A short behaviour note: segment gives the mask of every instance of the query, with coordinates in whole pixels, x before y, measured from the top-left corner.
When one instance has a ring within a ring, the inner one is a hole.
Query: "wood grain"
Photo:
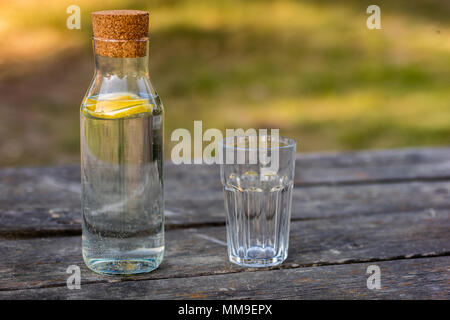
[[[81,258],[80,217],[80,175],[78,166],[0,169],[0,298],[45,299],[115,298],[158,299],[222,298],[231,299],[273,298],[300,299],[422,299],[448,299],[450,295],[449,281],[450,247],[450,148],[412,149],[339,153],[304,154],[297,156],[289,257],[281,267],[255,270],[237,267],[227,261],[225,242],[225,216],[218,167],[202,165],[178,166],[166,163],[166,233],[167,249],[164,262],[159,269],[146,275],[126,277],[111,277],[95,274],[86,268]],[[370,264],[380,265],[382,272],[382,289],[378,291],[367,290],[365,268]],[[68,290],[66,286],[68,265],[79,265],[82,272],[82,290]]]
[[[295,177],[296,186],[344,184],[379,183],[398,181],[419,180],[450,179],[450,148],[419,148],[417,149],[396,149],[392,150],[324,153],[306,153],[297,155]],[[188,188],[198,182],[196,187],[205,190],[220,190],[221,186],[218,179],[215,180],[211,177],[219,177],[219,166],[197,165],[175,165],[167,163],[166,177],[169,183],[169,189],[174,191],[183,193]]]
[[[450,280],[450,257],[440,257],[436,258],[410,259],[405,260],[300,268],[252,272],[246,272],[209,276],[133,281],[90,284],[81,284],[81,290],[70,290],[66,287],[9,291],[0,291],[0,299],[146,299],[305,299],[450,299],[448,284]],[[374,264],[380,267],[381,275],[381,290],[368,290],[367,285],[367,267]]]
[[[385,212],[401,212],[444,209],[450,208],[450,181],[438,181],[436,182],[407,182],[384,184],[349,185],[337,186],[321,186],[294,188],[293,195],[292,218],[294,220],[365,215],[370,215]],[[7,237],[27,237],[57,235],[75,235],[81,233],[81,217],[79,199],[79,194],[70,191],[66,192],[60,189],[64,180],[47,184],[45,174],[35,189],[31,181],[22,186],[0,189],[0,236]],[[225,225],[225,214],[222,191],[205,191],[200,193],[195,192],[185,197],[175,197],[167,192],[165,204],[166,228],[170,230],[176,228],[215,225]]]
[[[380,208],[380,198],[391,204],[395,201],[397,211],[401,207],[410,210],[417,210],[426,207],[442,207],[442,199],[449,191],[447,183],[434,184],[430,187],[423,185],[403,185],[401,182],[450,180],[450,148],[412,149],[341,153],[309,154],[299,155],[296,164],[296,187],[302,187],[302,191],[296,190],[294,196],[295,206],[294,219],[318,217],[323,212],[326,217],[329,213],[325,205],[345,214],[349,209],[352,214],[361,209],[361,201],[372,208]],[[41,236],[45,234],[80,234],[80,174],[78,166],[27,168],[0,169],[0,235],[20,234],[31,236]],[[177,166],[167,162],[165,175],[166,187],[166,214],[168,227],[190,226],[197,224],[220,224],[225,220],[218,166],[196,165],[185,165]],[[392,187],[385,184],[378,186],[356,186],[352,188],[340,188],[344,184],[373,184],[384,182],[401,183]],[[409,203],[410,193],[419,199],[416,203]],[[305,186],[315,186],[323,188],[308,190]]]
[[[281,268],[315,266],[396,259],[406,259],[418,257],[439,256],[449,253],[450,233],[450,210],[438,210],[432,214],[427,211],[340,218],[317,220],[299,221],[291,223],[289,258]],[[210,227],[173,230],[166,233],[167,250],[163,263],[157,271],[141,276],[130,276],[123,278],[111,277],[98,275],[88,270],[84,265],[81,255],[81,237],[57,237],[0,241],[0,290],[14,290],[22,288],[33,288],[49,286],[64,286],[67,277],[66,270],[69,265],[79,265],[82,271],[82,279],[84,283],[147,279],[179,278],[241,272],[250,270],[233,265],[227,261],[225,227]]]
[[[449,203],[450,148],[432,149],[412,149],[347,153],[307,154],[298,156],[296,167],[296,188],[294,194],[294,219],[304,219],[351,214],[364,214],[371,210],[393,211],[418,210],[429,208],[441,208]],[[12,236],[74,235],[80,233],[80,174],[78,165],[65,167],[13,168],[0,170],[0,236]],[[167,227],[188,227],[205,224],[215,225],[224,223],[224,209],[218,167],[203,165],[180,165],[166,164],[166,209]],[[429,181],[434,183],[418,183]]]

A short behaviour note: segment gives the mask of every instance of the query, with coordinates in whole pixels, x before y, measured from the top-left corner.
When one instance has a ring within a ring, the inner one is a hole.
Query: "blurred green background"
[[[50,1],[46,0],[1,0],[0,5],[0,166],[45,165],[79,162],[79,105],[93,75],[90,12],[104,9],[141,9],[150,11],[150,63],[152,80],[163,100],[166,110],[166,143],[173,129],[182,127],[192,130],[194,120],[203,120],[203,128],[280,128],[280,134],[296,138],[300,151],[369,149],[450,144],[450,0],[424,0],[368,1],[360,0],[250,1],[216,0],[203,1],[161,0],[157,1],[97,0]],[[366,9],[371,3],[381,6],[382,30],[368,30],[366,26]],[[81,30],[67,30],[66,25],[66,8],[72,4],[80,5],[82,16]]]

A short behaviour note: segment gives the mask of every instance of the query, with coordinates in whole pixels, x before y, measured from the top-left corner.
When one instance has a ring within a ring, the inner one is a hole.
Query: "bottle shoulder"
[[[92,115],[96,117],[119,117],[131,115],[138,113],[148,112],[154,115],[163,113],[163,106],[160,98],[158,94],[151,83],[148,73],[134,73],[125,75],[115,74],[107,74],[96,72],[84,97],[81,104],[81,113],[87,115]]]

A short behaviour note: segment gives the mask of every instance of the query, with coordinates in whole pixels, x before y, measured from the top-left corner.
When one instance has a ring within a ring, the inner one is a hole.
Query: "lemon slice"
[[[143,113],[151,113],[153,110],[153,104],[150,104],[148,100],[140,97],[134,94],[126,93],[115,93],[113,94],[104,94],[95,99],[93,98],[87,98],[84,103],[84,107],[83,112],[93,117],[104,119],[117,119],[124,118]]]

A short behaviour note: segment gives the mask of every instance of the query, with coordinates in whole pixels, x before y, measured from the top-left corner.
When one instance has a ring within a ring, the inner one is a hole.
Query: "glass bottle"
[[[163,106],[149,79],[148,62],[148,12],[131,10],[96,11],[92,15],[94,34],[95,73],[91,84],[82,102],[80,115],[81,139],[81,171],[82,193],[81,199],[82,219],[82,250],[85,263],[93,271],[106,274],[132,274],[152,271],[158,267],[162,260],[164,252],[163,148]]]

